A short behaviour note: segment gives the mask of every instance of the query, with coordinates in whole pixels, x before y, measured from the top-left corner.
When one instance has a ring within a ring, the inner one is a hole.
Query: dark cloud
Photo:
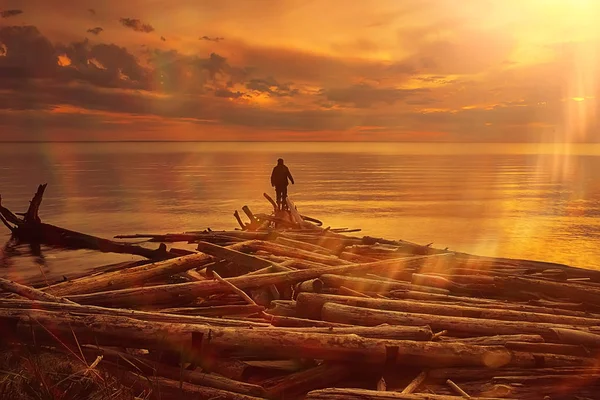
[[[379,103],[393,104],[398,101],[403,100],[412,95],[428,91],[425,89],[399,89],[388,87],[379,88],[366,84],[358,84],[348,87],[322,90],[321,94],[328,100],[335,103],[349,105],[360,108],[367,108]]]
[[[91,15],[95,16],[96,15],[96,11],[94,9],[90,8],[89,7],[88,11]]]
[[[243,96],[245,94],[239,91],[234,92],[227,89],[219,89],[215,91],[215,96],[217,97],[230,98],[239,98]]]
[[[203,40],[217,42],[224,40],[224,38],[222,37],[215,37],[203,36],[199,38],[199,40]]]
[[[104,29],[100,27],[97,27],[89,29],[88,28],[87,32],[96,35],[100,34],[103,30]]]
[[[5,18],[7,18],[18,15],[23,13],[23,11],[19,9],[9,9],[11,10],[6,10],[0,11],[0,17]]]
[[[139,20],[140,19],[124,18],[120,18],[120,20],[119,20],[123,26],[133,29],[135,31],[140,32],[149,33],[154,31],[154,29],[150,24],[146,24]]]
[[[161,36],[160,39],[162,41],[166,41],[166,38],[163,36]]]
[[[17,79],[22,80],[51,77],[55,75],[58,66],[54,47],[34,26],[7,26],[5,27],[0,27],[0,42],[6,47],[5,56],[0,58],[0,87],[10,79]]]
[[[292,89],[289,84],[281,84],[277,82],[274,78],[270,77],[265,79],[250,79],[246,84],[246,88],[252,90],[278,97],[291,96],[298,94],[298,89]]]

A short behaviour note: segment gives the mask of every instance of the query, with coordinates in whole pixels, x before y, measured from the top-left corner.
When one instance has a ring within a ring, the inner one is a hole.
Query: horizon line
[[[338,140],[222,140],[218,141],[214,140],[0,140],[0,143],[94,143],[408,143],[431,144],[600,144],[600,141],[596,142],[518,142],[486,141],[481,142],[475,141],[388,141],[366,140],[354,140],[350,141]]]

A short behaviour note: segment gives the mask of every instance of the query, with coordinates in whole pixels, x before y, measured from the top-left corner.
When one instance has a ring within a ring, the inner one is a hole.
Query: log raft
[[[29,278],[13,282],[0,277],[0,329],[5,349],[20,348],[71,356],[104,357],[97,367],[137,388],[158,390],[161,395],[241,399],[455,399],[505,399],[570,398],[595,398],[600,391],[600,372],[597,367],[600,351],[600,272],[536,261],[482,257],[424,246],[404,241],[351,235],[356,229],[323,227],[321,220],[303,215],[290,199],[287,211],[254,212],[246,205],[234,213],[239,228],[227,231],[208,230],[177,233],[121,235],[111,239],[99,238],[41,222],[39,211],[46,186],[41,184],[25,213],[14,213],[0,204],[0,219],[16,240],[66,248],[81,248],[138,255],[146,261],[108,266],[86,274],[79,272],[61,283]],[[197,251],[167,250],[165,243],[192,242]],[[130,237],[160,244],[156,250],[122,241]]]

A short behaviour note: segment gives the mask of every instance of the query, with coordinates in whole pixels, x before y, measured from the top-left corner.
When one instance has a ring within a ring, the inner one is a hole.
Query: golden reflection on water
[[[284,157],[297,183],[290,187],[290,194],[302,213],[321,219],[332,227],[363,228],[358,234],[406,240],[436,247],[484,255],[544,260],[600,269],[600,250],[596,244],[600,235],[600,184],[595,175],[600,166],[600,145],[577,144],[568,146],[515,144],[328,143],[107,143],[99,144],[47,143],[42,144],[14,144],[0,148],[1,167],[11,169],[11,174],[0,174],[0,192],[6,205],[18,211],[26,206],[38,182],[49,182],[42,209],[42,218],[51,223],[106,237],[127,233],[161,233],[206,229],[233,229],[236,225],[231,213],[246,204],[255,212],[270,212],[270,206],[262,197],[263,192],[270,193],[269,174],[278,157]],[[49,252],[46,260],[52,273],[104,263],[106,255],[94,262],[91,254],[82,263],[80,254]],[[11,261],[16,264],[27,261],[23,258]],[[61,261],[53,264],[53,256]]]

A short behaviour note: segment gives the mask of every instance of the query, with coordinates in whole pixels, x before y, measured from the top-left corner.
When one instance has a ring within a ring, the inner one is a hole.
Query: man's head
[[[278,166],[279,165],[283,165],[284,164],[284,160],[281,158],[280,157],[277,161]]]

